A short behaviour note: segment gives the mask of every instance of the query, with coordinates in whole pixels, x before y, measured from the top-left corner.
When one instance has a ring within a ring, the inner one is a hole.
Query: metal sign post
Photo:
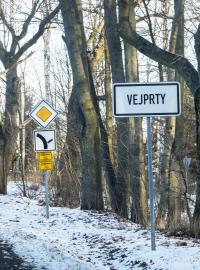
[[[46,218],[49,219],[49,202],[48,193],[49,195],[48,186],[48,172],[49,171],[45,170],[43,172],[43,178],[45,185],[45,196],[46,212]]]
[[[56,141],[55,130],[49,129],[42,129],[38,130],[34,130],[34,144],[35,152],[42,152],[44,153],[39,153],[39,167],[43,172],[43,181],[45,184],[45,191],[46,213],[46,217],[48,220],[49,216],[49,201],[48,196],[49,193],[48,188],[48,170],[52,170],[53,166],[52,155],[53,154],[48,151],[52,151],[56,150]],[[45,128],[57,117],[58,113],[47,101],[43,100],[38,104],[36,105],[30,114],[31,118],[38,124],[44,128]]]
[[[113,117],[147,117],[147,136],[148,158],[148,175],[149,189],[150,211],[151,239],[151,249],[156,251],[155,236],[155,226],[154,203],[154,190],[153,183],[152,160],[152,153],[151,130],[151,116],[176,116],[180,115],[181,111],[180,84],[177,82],[161,82],[159,83],[117,83],[113,85]]]
[[[34,146],[35,152],[38,152],[39,168],[39,169],[43,171],[43,181],[45,184],[45,195],[46,213],[46,217],[48,220],[49,216],[49,198],[48,200],[49,195],[48,184],[48,180],[49,176],[48,171],[53,169],[53,163],[52,158],[53,158],[52,154],[49,150],[53,151],[56,150],[55,137],[55,130],[51,130],[47,129],[45,130],[34,130]]]
[[[147,139],[148,157],[148,175],[149,189],[150,207],[150,215],[151,233],[151,248],[152,250],[156,250],[155,239],[155,225],[154,206],[154,192],[153,181],[152,162],[152,151],[151,132],[151,118],[149,117],[147,117]]]
[[[49,192],[48,187],[48,181],[49,177],[48,170],[52,170],[53,168],[53,157],[52,152],[48,151],[50,152],[40,152],[38,153],[39,167],[43,172],[43,181],[45,185],[45,197],[46,213],[46,217],[48,220],[49,216],[49,200],[48,196]]]

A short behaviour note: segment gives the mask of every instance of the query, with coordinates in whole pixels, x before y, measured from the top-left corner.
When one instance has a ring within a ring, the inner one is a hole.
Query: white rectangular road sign
[[[180,115],[181,111],[181,107],[180,84],[177,82],[162,82],[158,83],[118,83],[113,85],[113,116],[117,117],[144,116],[171,116]]]
[[[56,150],[56,138],[55,129],[37,129],[39,130],[34,130],[33,134],[34,136],[34,148],[35,152],[39,152],[52,151]]]

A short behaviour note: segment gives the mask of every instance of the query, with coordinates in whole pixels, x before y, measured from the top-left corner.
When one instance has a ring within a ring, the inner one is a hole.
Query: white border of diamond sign
[[[58,113],[47,101],[43,100],[42,101],[38,103],[30,113],[31,114],[29,114],[32,119],[38,124],[44,128],[46,127],[57,117]],[[48,109],[52,114],[46,121],[42,121],[42,119],[40,119],[37,115],[38,111],[43,107],[44,107]]]

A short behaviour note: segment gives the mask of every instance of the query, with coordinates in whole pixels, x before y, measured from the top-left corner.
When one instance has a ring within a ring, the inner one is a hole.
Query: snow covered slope
[[[101,270],[138,270],[142,269],[151,270],[200,270],[200,241],[192,239],[191,240],[166,237],[160,233],[156,232],[156,239],[157,251],[151,251],[150,246],[150,232],[141,228],[137,225],[119,218],[115,214],[109,213],[99,213],[88,211],[82,211],[78,209],[73,209],[54,207],[50,207],[50,219],[46,220],[44,206],[39,206],[36,201],[19,196],[13,195],[13,185],[11,183],[9,195],[0,195],[0,240],[7,240],[12,244],[15,252],[25,260],[35,266],[36,269],[59,270],[92,270],[96,269]]]

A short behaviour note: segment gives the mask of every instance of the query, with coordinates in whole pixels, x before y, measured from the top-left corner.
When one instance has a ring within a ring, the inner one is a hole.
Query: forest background
[[[0,2],[0,22],[1,97],[0,132],[0,193],[6,194],[8,177],[22,180],[23,193],[28,196],[26,186],[28,181],[39,182],[41,178],[33,148],[32,132],[37,127],[29,119],[29,114],[34,104],[43,97],[51,103],[59,112],[59,117],[54,126],[57,132],[57,150],[54,156],[55,164],[50,183],[52,204],[73,207],[80,205],[81,209],[92,210],[112,210],[121,216],[147,227],[149,222],[148,197],[148,187],[146,171],[147,161],[145,119],[139,118],[128,118],[112,119],[112,83],[178,81],[181,85],[182,99],[182,113],[180,117],[152,118],[152,131],[154,178],[156,200],[155,209],[157,228],[167,230],[174,234],[185,233],[198,237],[200,233],[200,91],[199,75],[200,47],[199,7],[197,1],[169,1],[153,0],[147,1],[115,0],[93,1],[67,0],[53,1],[49,0],[23,1],[8,0]],[[191,158],[190,166],[184,166],[184,157]]]

